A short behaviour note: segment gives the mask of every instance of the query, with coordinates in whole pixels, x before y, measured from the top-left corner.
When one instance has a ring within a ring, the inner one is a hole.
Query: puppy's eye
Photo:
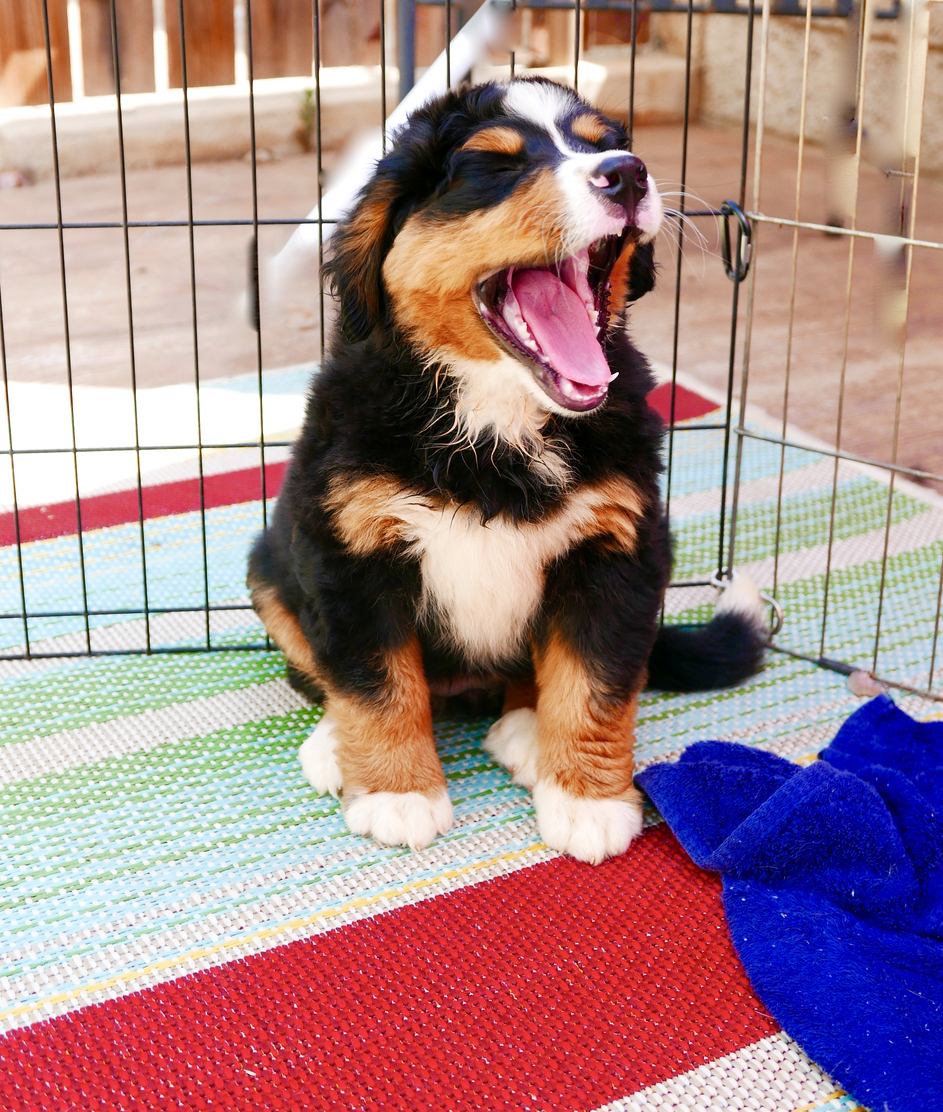
[[[490,161],[489,169],[497,173],[516,173],[520,171],[523,165],[523,159],[517,158],[500,157]]]
[[[472,176],[484,174],[490,176],[517,174],[523,169],[526,161],[522,154],[510,154],[502,152],[483,151],[465,152],[459,171],[463,176]]]
[[[607,151],[623,149],[622,138],[616,133],[608,130],[593,142],[592,146],[599,151]]]

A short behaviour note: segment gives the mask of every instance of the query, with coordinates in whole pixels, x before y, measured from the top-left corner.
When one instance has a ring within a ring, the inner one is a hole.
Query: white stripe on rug
[[[886,532],[883,527],[832,542],[830,565],[828,561],[828,545],[824,544],[781,554],[778,563],[778,585],[793,583],[824,574],[827,564],[833,573],[883,559]],[[887,544],[888,559],[931,545],[943,538],[943,513],[935,509],[929,509],[911,518],[893,524]],[[666,598],[665,610],[668,615],[675,616],[693,608],[717,600],[716,591],[711,587],[682,587],[670,590]],[[736,564],[737,571],[746,574],[762,589],[771,589],[776,562],[772,558]]]
[[[151,644],[163,647],[206,640],[206,615],[201,609],[150,615],[149,627]],[[92,652],[131,652],[145,654],[148,624],[142,617],[91,628]],[[252,611],[248,596],[240,596],[215,605],[239,607],[240,609],[211,610],[210,615],[210,639],[234,630],[257,627],[259,643],[264,641],[265,631],[260,621]],[[86,634],[83,630],[31,642],[30,651],[35,654],[87,655]],[[0,677],[27,675],[33,670],[64,665],[65,660],[40,655],[39,659],[13,658],[0,660]]]
[[[779,1032],[745,1048],[606,1105],[596,1112],[693,1112],[851,1112],[859,1107],[784,1033]]]
[[[834,476],[834,460],[825,459],[808,466],[786,470],[783,476],[782,494],[784,498],[831,486]],[[719,512],[721,489],[720,485],[684,495],[673,495],[670,501],[670,514],[672,522],[694,515]],[[779,475],[775,474],[740,483],[737,505],[741,506],[776,499],[779,491]],[[838,480],[840,484],[863,477],[861,471],[843,463],[840,467]],[[728,503],[732,501],[733,477],[732,471],[727,491]]]
[[[113,719],[0,747],[0,784],[23,781],[112,757],[147,751],[164,744],[207,735],[271,717],[281,716],[312,706],[282,678],[265,683],[146,711],[136,715]]]
[[[888,559],[929,545],[943,538],[943,513],[933,508],[906,520],[893,523],[887,543]],[[881,560],[884,550],[886,531],[883,527],[834,541],[831,552],[830,570],[834,572]],[[806,579],[825,573],[828,555],[828,544],[821,544],[810,548],[781,554],[778,563],[778,581],[784,584]],[[773,580],[774,559],[768,558],[736,565],[738,570],[747,574],[761,587],[771,585]]]

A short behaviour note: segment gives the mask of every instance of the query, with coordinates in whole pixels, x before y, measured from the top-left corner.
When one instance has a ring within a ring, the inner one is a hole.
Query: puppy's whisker
[[[708,241],[706,236],[699,225],[694,220],[684,220],[684,232],[685,236],[690,236],[706,245]],[[680,211],[669,207],[665,207],[664,212],[665,216],[669,219],[670,223],[669,227],[677,235],[680,231],[682,220],[682,215]]]
[[[689,210],[693,207],[709,210],[714,210],[715,206],[710,202],[697,194],[688,189],[684,190],[680,190],[663,191],[659,189],[659,193],[664,202],[665,198],[676,197],[683,201],[685,210]]]
[[[686,233],[681,239],[678,225],[671,223],[663,226],[662,233],[666,238],[673,255],[677,252],[680,238],[682,262],[699,273],[699,277],[703,278],[706,273],[706,261],[708,257],[717,259],[721,257],[716,251],[709,249],[705,239],[695,236],[690,240],[687,235],[689,225],[685,225]],[[685,249],[685,243],[692,244],[697,253],[700,266],[694,262],[691,251]]]
[[[709,241],[702,231],[694,223],[685,224],[684,231],[684,237],[693,239],[698,246],[707,253],[711,253],[709,246]],[[673,222],[668,226],[669,234],[674,236],[676,245],[678,238],[682,235],[681,230],[680,223]],[[671,210],[666,210],[666,215],[674,216],[678,215]]]

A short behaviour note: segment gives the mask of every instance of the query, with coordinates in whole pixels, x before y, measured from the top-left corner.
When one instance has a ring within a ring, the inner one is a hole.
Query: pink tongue
[[[585,307],[578,295],[549,270],[527,269],[512,273],[511,285],[522,315],[543,353],[557,372],[572,381],[593,386],[607,385],[611,377],[611,372],[590,321]]]

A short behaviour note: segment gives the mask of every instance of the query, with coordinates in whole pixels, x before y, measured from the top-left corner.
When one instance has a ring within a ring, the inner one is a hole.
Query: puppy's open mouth
[[[539,385],[552,400],[568,410],[583,412],[594,409],[604,401],[613,377],[603,350],[608,323],[609,277],[625,237],[623,233],[595,241],[590,247],[551,266],[514,266],[485,278],[473,292],[473,299],[485,323],[508,351],[528,367]]]

